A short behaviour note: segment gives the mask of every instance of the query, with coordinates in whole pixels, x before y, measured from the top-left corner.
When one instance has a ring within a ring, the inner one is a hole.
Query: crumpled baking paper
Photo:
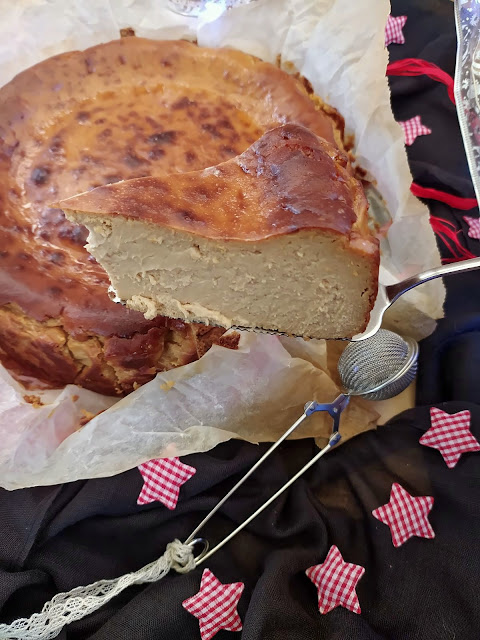
[[[358,163],[374,178],[394,221],[382,246],[381,280],[388,284],[440,263],[426,207],[409,193],[411,180],[401,128],[393,119],[385,70],[389,58],[384,46],[384,28],[390,6],[386,0],[355,0],[259,0],[227,10],[221,1],[206,0],[200,19],[181,16],[170,11],[166,0],[73,0],[18,0],[3,4],[0,25],[0,85],[9,81],[15,74],[49,56],[69,50],[81,49],[117,38],[121,28],[133,27],[138,36],[154,38],[188,38],[206,46],[233,46],[275,63],[278,56],[289,69],[291,64],[311,82],[316,93],[339,110],[346,120],[347,133],[354,133]],[[331,401],[338,391],[326,366],[326,350],[323,342],[290,341],[289,345],[277,338],[244,334],[239,352],[214,347],[200,361],[161,375],[120,402],[70,385],[60,392],[35,392],[45,405],[37,407],[23,399],[27,392],[0,366],[0,485],[10,489],[116,474],[154,457],[179,455],[206,450],[234,436],[253,441],[274,440],[301,414],[304,403],[310,400]],[[389,325],[419,338],[433,330],[433,319],[441,315],[445,289],[437,280],[408,293],[391,308]],[[376,414],[359,400],[353,400],[341,424],[347,437],[375,426]],[[297,436],[327,435],[332,423],[328,417],[316,414],[302,425]],[[101,413],[81,427],[91,415]]]
[[[111,476],[122,472],[152,458],[181,456],[193,452],[206,451],[231,438],[240,438],[254,443],[276,439],[302,415],[304,404],[312,400],[331,402],[340,392],[326,370],[326,347],[324,341],[305,341],[243,332],[237,351],[214,345],[198,362],[159,374],[153,380],[118,402],[71,385],[67,386],[52,404],[36,407],[23,400],[24,391],[3,373],[0,377],[0,437],[3,445],[0,454],[0,485],[8,489],[65,482],[77,479]],[[365,402],[354,398],[342,416],[341,431],[344,440],[362,431],[375,427],[378,415]],[[300,426],[294,437],[317,437],[324,445],[332,430],[332,420],[327,413],[315,413]],[[87,412],[96,413],[106,409],[79,429],[78,422]]]

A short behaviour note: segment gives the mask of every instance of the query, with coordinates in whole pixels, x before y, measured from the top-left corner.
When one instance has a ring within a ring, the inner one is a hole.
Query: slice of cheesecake
[[[377,292],[379,254],[377,241],[370,233],[367,223],[367,203],[361,184],[354,178],[346,156],[337,149],[305,128],[294,124],[288,124],[269,131],[239,156],[213,167],[200,171],[126,180],[66,199],[56,205],[63,209],[70,220],[86,225],[90,233],[87,248],[108,273],[116,298],[149,318],[159,315],[226,327],[258,328],[311,338],[348,338],[365,329]]]

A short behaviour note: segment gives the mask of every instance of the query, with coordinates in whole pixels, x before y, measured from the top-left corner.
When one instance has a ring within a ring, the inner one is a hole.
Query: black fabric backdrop
[[[405,412],[377,431],[361,435],[330,453],[241,534],[206,563],[222,582],[243,581],[246,587],[239,603],[243,640],[297,639],[420,640],[477,640],[480,636],[480,601],[478,583],[480,572],[480,455],[464,454],[456,468],[449,471],[438,452],[417,444],[429,424],[430,403],[452,413],[468,408],[472,413],[472,432],[480,440],[480,408],[478,404],[478,364],[480,360],[480,301],[476,292],[480,274],[451,278],[448,284],[447,314],[434,335],[422,344],[417,408]],[[158,503],[140,507],[135,504],[143,482],[137,469],[112,478],[77,482],[61,486],[0,493],[0,619],[5,622],[38,611],[55,593],[138,569],[161,555],[168,541],[184,537],[266,448],[231,441],[206,454],[190,456],[184,460],[197,468],[197,474],[183,486],[178,506],[172,513]],[[200,638],[198,621],[181,607],[182,601],[198,592],[202,567],[186,575],[171,574],[156,584],[129,589],[97,613],[65,629],[58,638],[101,640]],[[443,86],[425,78],[392,78],[393,109],[398,120],[419,114],[434,133],[419,139],[407,150],[415,178],[422,185],[446,189],[458,195],[473,196],[455,112]],[[392,15],[408,14],[405,45],[390,45],[391,60],[413,56],[433,61],[453,75],[456,43],[451,1],[393,1]],[[316,449],[311,440],[287,443],[252,477],[203,532],[212,542],[218,541],[310,458]],[[358,616],[340,607],[323,616],[318,613],[315,588],[304,575],[305,568],[323,561],[332,543],[338,546],[346,561],[363,565],[367,570],[356,588],[363,613]],[[392,482],[399,482],[413,495],[434,495],[435,503],[430,518],[437,537],[433,540],[414,538],[398,549],[393,548],[389,529],[371,516],[371,510],[387,502]],[[465,228],[461,212],[432,201],[431,212]],[[241,633],[219,632],[217,640],[238,639]],[[472,251],[479,252],[478,241],[465,239]]]

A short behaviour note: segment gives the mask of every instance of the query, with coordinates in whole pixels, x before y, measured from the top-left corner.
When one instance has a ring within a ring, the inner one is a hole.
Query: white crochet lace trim
[[[158,581],[167,575],[171,569],[181,573],[186,573],[195,568],[195,561],[193,555],[193,547],[176,540],[167,545],[166,551],[160,558],[135,572],[127,574],[115,579],[101,580],[87,586],[77,587],[68,592],[60,593],[54,596],[52,600],[46,603],[40,613],[35,613],[29,618],[23,618],[16,620],[10,624],[0,624],[0,640],[50,640],[56,637],[65,625],[83,618],[97,610],[129,586],[136,584],[148,583]]]

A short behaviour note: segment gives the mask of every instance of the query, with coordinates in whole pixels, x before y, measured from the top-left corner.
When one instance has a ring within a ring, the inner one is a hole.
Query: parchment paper
[[[324,341],[305,342],[243,332],[238,351],[214,346],[197,362],[161,374],[78,429],[78,418],[87,411],[96,412],[105,408],[103,397],[84,390],[76,401],[77,389],[70,384],[53,404],[37,408],[24,401],[19,389],[15,395],[5,393],[9,383],[0,376],[0,411],[9,416],[10,432],[2,422],[2,450],[0,454],[0,484],[8,489],[70,481],[74,479],[110,476],[124,471],[152,458],[178,456],[207,450],[231,438],[241,438],[253,442],[275,440],[302,415],[304,404],[310,400],[333,401],[340,391],[323,368],[326,364],[326,350]],[[374,427],[378,416],[367,404],[357,399],[350,404],[343,416],[342,433],[344,441],[357,433]],[[333,425],[328,414],[316,413],[299,428],[294,437],[317,437],[325,444]]]
[[[120,28],[133,27],[139,36],[155,38],[188,38],[206,46],[233,46],[275,63],[278,55],[310,80],[316,93],[339,110],[346,120],[347,131],[355,136],[357,161],[375,180],[394,220],[382,247],[381,280],[387,284],[439,263],[439,257],[428,221],[428,210],[409,193],[411,180],[400,126],[393,119],[385,70],[389,58],[384,46],[384,28],[389,10],[388,0],[259,0],[224,12],[222,2],[205,2],[205,10],[199,19],[180,16],[168,10],[166,0],[75,0],[0,0],[0,85],[9,81],[15,74],[49,56],[73,49],[81,49],[119,37]],[[244,334],[239,352],[214,347],[200,361],[161,375],[120,402],[71,386],[58,393],[39,394],[46,404],[37,408],[24,400],[25,391],[0,367],[0,485],[9,489],[116,474],[153,457],[181,455],[206,450],[231,437],[241,437],[251,441],[274,440],[301,414],[303,404],[310,400],[331,401],[338,392],[326,365],[326,350],[324,342],[290,341],[289,352],[278,338]],[[428,334],[442,311],[444,288],[438,280],[408,293],[408,301],[394,304],[389,323],[417,337]],[[376,415],[359,401],[353,401],[341,425],[346,437],[375,426]],[[314,415],[297,435],[327,435],[332,424],[326,416]],[[81,418],[108,409],[79,429]]]

